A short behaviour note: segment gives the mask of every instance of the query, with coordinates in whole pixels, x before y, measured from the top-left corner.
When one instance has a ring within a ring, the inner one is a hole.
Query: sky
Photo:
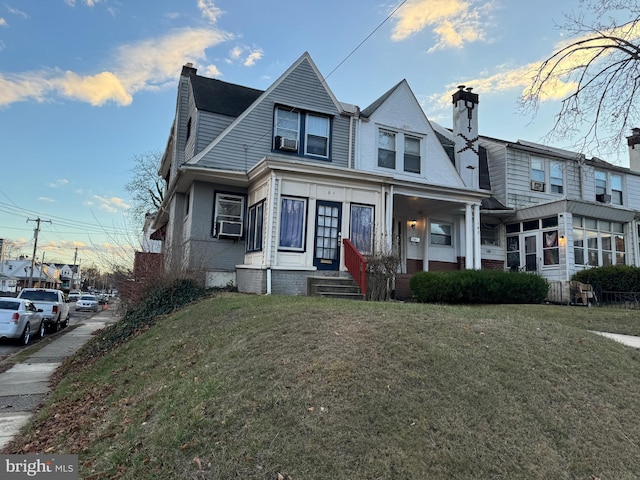
[[[0,4],[0,237],[16,243],[14,251],[32,257],[36,220],[41,219],[35,258],[48,262],[73,263],[107,270],[111,264],[131,261],[131,248],[138,248],[141,234],[130,217],[131,197],[124,187],[131,179],[134,156],[164,151],[175,112],[177,84],[182,66],[190,61],[202,76],[266,90],[304,51],[309,53],[338,100],[364,108],[405,78],[430,119],[450,128],[452,114],[451,95],[459,84],[470,86],[480,96],[479,129],[482,135],[511,140],[540,141],[552,127],[562,87],[544,103],[535,118],[518,110],[518,100],[529,83],[531,70],[567,39],[561,27],[567,13],[578,12],[581,0],[539,0],[531,3],[512,0],[398,0],[394,2],[342,1],[258,0],[6,0]]]

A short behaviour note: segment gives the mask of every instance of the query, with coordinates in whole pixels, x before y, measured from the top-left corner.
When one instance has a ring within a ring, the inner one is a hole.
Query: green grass
[[[314,298],[221,294],[175,312],[105,357],[85,362],[75,360],[26,434],[10,447],[13,452],[79,453],[81,478],[90,479],[432,479],[631,479],[640,478],[640,352],[589,332],[593,329],[640,334],[635,314],[620,310],[540,305],[464,306],[336,301]]]

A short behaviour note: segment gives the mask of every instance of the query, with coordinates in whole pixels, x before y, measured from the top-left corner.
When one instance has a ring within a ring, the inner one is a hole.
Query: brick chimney
[[[479,188],[479,154],[478,131],[478,109],[479,99],[478,95],[472,92],[472,88],[460,85],[452,97],[453,101],[453,131],[455,146],[455,162],[457,170],[467,187],[477,189]]]
[[[627,137],[627,140],[629,151],[630,169],[636,172],[640,172],[640,128],[632,128],[632,135]]]
[[[181,75],[186,76],[192,75],[196,75],[197,71],[197,69],[193,67],[193,63],[190,63],[190,62],[185,64],[182,68],[182,70]]]

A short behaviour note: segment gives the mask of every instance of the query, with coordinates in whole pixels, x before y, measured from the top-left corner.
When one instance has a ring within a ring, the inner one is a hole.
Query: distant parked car
[[[71,302],[75,302],[82,296],[82,292],[80,291],[69,291],[71,292],[67,295],[67,299]]]
[[[29,300],[25,299],[11,298],[0,298],[0,338],[15,339],[20,345],[27,345],[31,338],[32,333],[42,338],[45,333],[45,323],[42,314],[42,309],[36,308],[35,304]]]
[[[76,301],[75,309],[76,311],[87,310],[97,312],[99,309],[99,302],[96,296],[92,295],[85,294],[80,297],[80,299]]]

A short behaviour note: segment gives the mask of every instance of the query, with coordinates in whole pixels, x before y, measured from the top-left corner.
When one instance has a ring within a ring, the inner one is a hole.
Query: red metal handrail
[[[366,296],[367,282],[367,261],[363,255],[359,252],[355,246],[349,239],[345,238],[343,241],[345,256],[345,266],[356,282],[361,287],[362,294]]]

